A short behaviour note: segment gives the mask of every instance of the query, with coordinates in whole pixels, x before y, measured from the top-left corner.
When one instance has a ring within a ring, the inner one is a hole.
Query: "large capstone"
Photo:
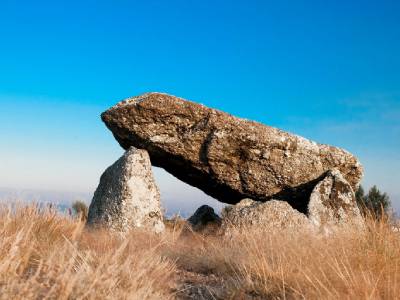
[[[328,170],[338,169],[354,189],[358,186],[362,176],[362,167],[356,157],[344,150],[332,146],[320,144],[266,125],[232,116],[228,114],[202,105],[169,95],[157,93],[150,93],[124,100],[102,114],[102,119],[123,148],[127,149],[132,146],[145,149],[149,152],[153,165],[161,167],[181,180],[202,190],[206,193],[222,202],[234,204],[247,197],[259,201],[274,199],[287,200],[294,208],[306,213],[309,197],[313,188]]]
[[[106,170],[102,175],[89,208],[88,223],[98,225],[123,232],[133,228],[141,228],[157,232],[163,231],[164,227],[160,203],[160,194],[154,180],[149,156],[146,150],[138,149],[131,147],[125,153],[125,154]]]

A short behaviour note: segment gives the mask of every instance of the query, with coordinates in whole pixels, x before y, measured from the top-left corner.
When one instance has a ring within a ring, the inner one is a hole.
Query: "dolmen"
[[[226,216],[233,223],[250,223],[237,217],[239,211],[246,212],[258,211],[265,217],[256,217],[260,220],[271,219],[277,210],[295,210],[281,216],[296,219],[291,221],[283,220],[282,224],[294,224],[307,222],[316,227],[363,222],[355,200],[354,192],[358,187],[363,175],[363,168],[355,156],[344,150],[330,145],[320,144],[270,126],[233,116],[227,113],[170,95],[159,93],[148,93],[124,100],[102,113],[101,118],[122,148],[128,152],[103,174],[89,210],[88,222],[122,230],[139,227],[149,228],[160,233],[163,228],[159,194],[151,172],[150,164],[164,169],[182,181],[200,189],[218,201],[235,206]],[[252,199],[248,201],[240,203],[243,199]],[[264,216],[272,213],[271,217]]]

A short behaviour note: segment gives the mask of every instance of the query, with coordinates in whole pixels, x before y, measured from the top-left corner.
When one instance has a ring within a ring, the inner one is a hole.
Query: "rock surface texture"
[[[127,149],[132,146],[147,150],[150,155],[153,165],[161,167],[181,180],[202,190],[206,193],[222,202],[234,204],[245,198],[251,198],[260,201],[275,199],[281,199],[289,201],[291,205],[301,211],[306,213],[309,196],[315,185],[329,169],[338,169],[353,188],[358,185],[362,176],[362,167],[356,158],[344,150],[331,146],[319,144],[295,135],[284,132],[278,129],[247,120],[238,118],[217,110],[176,97],[158,93],[150,93],[124,100],[102,114],[102,119],[123,148]]]
[[[342,225],[354,225],[360,227],[364,226],[364,220],[361,214],[356,201],[355,194],[351,186],[337,169],[328,172],[323,180],[322,180],[316,185],[311,194],[308,206],[308,217],[314,225],[318,227]]]
[[[311,229],[311,223],[305,215],[294,209],[285,201],[272,200],[265,203],[248,199],[244,199],[235,205],[225,207],[222,212],[222,221],[223,219],[222,227],[224,230],[232,226],[239,228],[244,227],[255,226],[263,230],[268,230],[293,229],[297,230],[304,229]]]
[[[147,151],[131,147],[126,151],[124,155],[105,171],[101,177],[99,185],[96,190],[89,208],[88,220],[88,224],[96,224],[110,228],[115,230],[124,232],[132,228],[140,228],[149,229],[156,232],[160,232],[164,230],[160,202],[160,196],[159,191],[154,181],[152,171],[149,155]]]
[[[194,231],[199,231],[203,230],[206,226],[214,226],[218,227],[221,223],[221,218],[215,213],[213,208],[207,205],[202,205],[202,206],[198,208],[192,216],[187,220],[191,226]]]

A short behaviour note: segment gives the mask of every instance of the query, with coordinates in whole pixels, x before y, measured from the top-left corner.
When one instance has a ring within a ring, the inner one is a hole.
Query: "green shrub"
[[[391,206],[391,203],[389,197],[386,193],[381,193],[379,189],[374,185],[366,195],[362,186],[358,187],[360,188],[355,192],[357,202],[361,210],[364,215],[370,215],[380,220],[383,217],[387,217]]]

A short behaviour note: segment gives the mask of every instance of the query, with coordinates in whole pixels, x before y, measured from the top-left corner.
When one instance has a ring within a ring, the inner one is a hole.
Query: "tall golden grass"
[[[237,231],[233,229],[227,237],[189,233],[181,234],[182,224],[170,224],[165,234],[159,235],[138,231],[122,236],[103,230],[89,230],[80,219],[60,215],[51,210],[41,210],[35,205],[10,209],[4,207],[0,209],[0,299],[172,299],[189,297],[185,290],[189,286],[184,282],[208,290],[208,299],[397,299],[400,289],[400,237],[398,232],[394,232],[387,220],[376,221],[372,219],[367,219],[367,230],[361,231],[350,228],[339,230],[330,235],[291,232],[287,231],[266,232],[258,228]],[[199,274],[198,279],[186,280],[187,274]]]
[[[158,236],[137,232],[124,239],[104,231],[92,231],[85,229],[84,223],[77,219],[59,215],[55,211],[49,210],[42,211],[36,206],[30,206],[11,209],[3,208],[0,213],[0,298],[5,299],[160,299],[167,299],[172,297],[169,286],[169,282],[174,273],[174,264],[157,253],[162,241]]]

